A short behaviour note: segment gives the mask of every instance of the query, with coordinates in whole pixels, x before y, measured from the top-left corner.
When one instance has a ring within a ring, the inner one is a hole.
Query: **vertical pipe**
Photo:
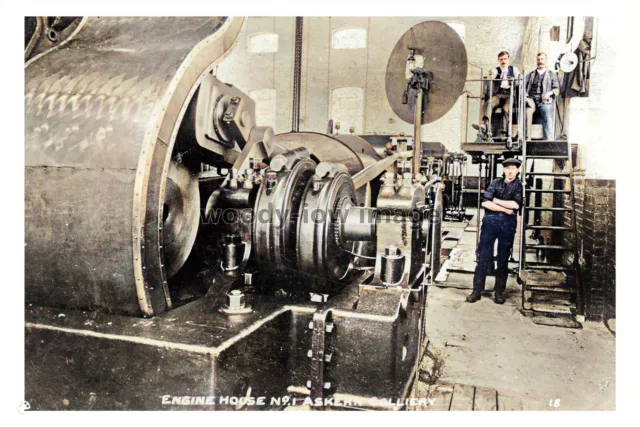
[[[421,160],[421,134],[420,136],[422,122],[423,90],[418,90],[416,99],[414,115],[414,136],[413,159],[413,172],[414,178],[420,172]]]
[[[443,193],[445,186],[441,183],[436,183],[434,190],[435,194],[434,201],[434,209],[432,215],[432,235],[433,233],[431,256],[431,272],[430,283],[433,284],[436,277],[440,270],[442,234],[443,204]]]
[[[513,141],[512,140],[512,121],[514,105],[513,106],[514,91],[515,83],[515,79],[511,81],[510,89],[510,93],[508,103],[509,101],[509,109],[508,120],[507,127],[508,125],[507,133],[507,137],[509,142]]]
[[[480,227],[480,218],[481,196],[481,190],[482,168],[482,162],[480,159],[479,163],[478,186],[477,214],[476,215],[476,262],[477,260],[477,253],[478,253],[477,249],[479,241]]]
[[[467,108],[466,106],[465,126],[464,138],[463,142],[468,142],[468,132],[469,122],[468,124],[469,118],[469,95],[467,92],[466,96],[466,100]],[[482,124],[480,123],[482,123],[481,117],[478,123]],[[478,109],[481,110],[481,108]]]
[[[488,107],[487,109],[489,112],[488,120],[489,119],[488,125],[490,130],[493,131],[492,127],[493,119],[492,117],[493,113],[492,99],[493,97],[493,79],[489,79],[489,94]],[[492,137],[491,138],[492,142],[495,138],[495,134],[494,136],[492,131],[491,133]]]
[[[300,107],[301,87],[301,72],[303,32],[303,17],[296,17],[295,26],[294,64],[293,77],[293,90],[292,113],[292,132],[299,132]]]

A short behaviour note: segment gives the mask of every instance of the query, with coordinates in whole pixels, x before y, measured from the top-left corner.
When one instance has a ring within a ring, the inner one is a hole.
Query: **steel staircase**
[[[525,314],[531,315],[535,323],[569,327],[580,327],[574,316],[583,314],[579,296],[578,254],[576,242],[576,222],[573,171],[571,148],[568,141],[523,141],[522,183],[525,183],[524,194],[525,202],[523,208],[520,230],[520,248],[518,281],[522,287],[522,309]],[[553,194],[553,203],[551,207],[544,207],[540,202],[543,194]],[[544,162],[548,165],[553,165],[553,172],[535,172],[535,166]],[[551,213],[552,225],[543,225],[540,219],[544,212]],[[542,186],[554,188],[540,188],[540,181],[534,182],[539,177],[552,177],[551,182],[542,181]],[[566,226],[564,217],[566,212],[570,213],[570,225]]]

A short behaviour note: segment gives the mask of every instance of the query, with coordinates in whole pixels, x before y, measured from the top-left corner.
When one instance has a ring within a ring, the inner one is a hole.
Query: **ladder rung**
[[[566,172],[526,172],[525,175],[549,176],[569,177],[570,177],[570,173]]]
[[[529,225],[525,225],[525,229],[540,230],[550,230],[569,231],[573,231],[573,227],[557,226],[545,226]]]
[[[536,189],[530,189],[525,191],[536,193],[559,193],[570,194],[571,192],[571,190],[554,190]]]
[[[564,155],[556,155],[558,156],[550,155],[527,155],[526,158],[529,159],[561,159],[568,160],[568,157]]]
[[[559,245],[525,245],[526,248],[531,249],[544,249],[561,250],[565,250],[569,251],[574,249],[572,248]]]
[[[541,139],[531,140],[532,139],[525,141],[528,143],[534,144],[529,147],[535,147],[536,144],[543,143],[562,143],[566,144],[567,142],[568,141],[556,140],[543,140]]]
[[[560,310],[562,309],[548,309],[538,308],[532,307],[531,311],[540,313],[557,314],[565,314],[570,315],[572,314],[570,309]]]
[[[573,272],[575,271],[574,267],[563,266],[551,265],[534,265],[526,264],[523,266],[523,270],[536,270],[541,271],[539,270],[556,271]]]
[[[575,294],[576,290],[567,287],[555,286],[542,286],[530,285],[526,285],[526,290],[537,292],[564,293]]]
[[[569,212],[573,210],[572,208],[561,208],[555,207],[557,208],[538,207],[534,207],[524,206],[525,210],[544,211],[565,211]]]

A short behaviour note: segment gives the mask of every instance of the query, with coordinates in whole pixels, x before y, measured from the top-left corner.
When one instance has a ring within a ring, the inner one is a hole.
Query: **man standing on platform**
[[[466,298],[467,302],[474,303],[481,299],[481,292],[484,291],[487,271],[494,261],[494,245],[497,238],[498,241],[497,266],[495,276],[495,288],[494,301],[498,304],[505,303],[504,292],[508,275],[508,261],[513,243],[517,226],[517,214],[523,203],[523,195],[522,184],[518,177],[521,161],[512,157],[503,162],[504,176],[493,181],[484,193],[482,205],[485,209],[485,213],[482,223],[480,238],[477,250],[478,256],[473,282],[473,292]]]
[[[531,131],[534,111],[538,110],[542,122],[545,141],[554,139],[552,122],[554,117],[553,112],[554,105],[553,98],[557,97],[559,93],[559,81],[555,72],[546,68],[547,55],[541,51],[536,57],[537,69],[527,74],[525,80],[527,127],[526,135],[528,140]]]

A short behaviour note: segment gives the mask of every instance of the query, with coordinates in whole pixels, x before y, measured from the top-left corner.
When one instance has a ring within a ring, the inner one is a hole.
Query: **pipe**
[[[418,90],[415,107],[414,116],[414,135],[413,158],[413,175],[415,178],[419,172],[420,174],[421,158],[421,134],[420,136],[422,122],[423,90]]]
[[[301,90],[301,68],[302,56],[303,22],[303,17],[296,17],[295,26],[294,64],[293,75],[293,90],[292,113],[292,132],[299,132],[300,106]]]

